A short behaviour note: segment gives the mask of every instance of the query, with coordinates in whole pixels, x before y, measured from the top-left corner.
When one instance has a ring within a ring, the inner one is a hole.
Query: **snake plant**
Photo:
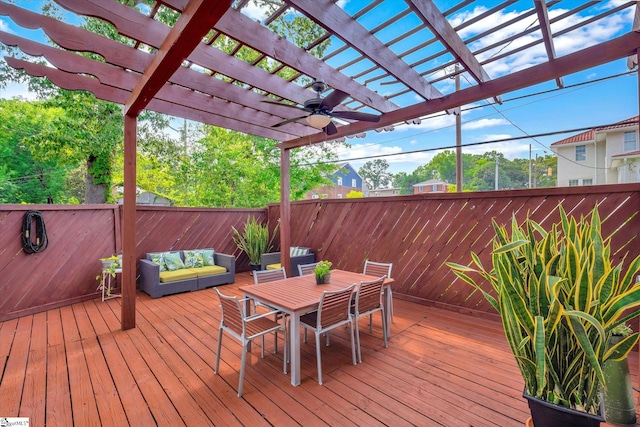
[[[610,237],[603,239],[601,232],[601,220],[596,206],[588,216],[579,219],[568,217],[560,204],[559,211],[561,220],[548,230],[529,218],[520,227],[513,215],[511,222],[511,231],[492,220],[495,233],[491,258],[493,268],[486,270],[477,254],[471,253],[472,267],[451,262],[446,263],[459,278],[483,294],[485,298],[500,314],[506,337],[523,377],[529,395],[567,407],[596,414],[600,404],[600,387],[606,387],[602,369],[603,363],[609,359],[619,360],[627,356],[638,341],[639,333],[632,333],[613,346],[608,346],[609,339],[615,328],[640,314],[640,283],[635,283],[633,279],[640,266],[640,255],[630,262],[623,276],[621,265],[612,265],[610,258]],[[491,284],[493,291],[486,291],[482,286],[487,282]]]
[[[249,260],[252,265],[257,265],[261,264],[261,254],[269,252],[272,248],[272,243],[276,233],[270,239],[269,234],[268,225],[259,223],[255,217],[248,217],[244,228],[244,232],[240,233],[234,226],[233,228],[234,235],[233,240],[241,251],[245,252]]]

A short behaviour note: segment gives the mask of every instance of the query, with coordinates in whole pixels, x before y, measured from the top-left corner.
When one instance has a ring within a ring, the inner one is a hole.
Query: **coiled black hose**
[[[45,224],[41,212],[37,211],[27,211],[24,216],[22,231],[22,244],[25,252],[31,254],[43,251],[48,245],[48,241]],[[32,232],[33,223],[35,222],[35,236]]]

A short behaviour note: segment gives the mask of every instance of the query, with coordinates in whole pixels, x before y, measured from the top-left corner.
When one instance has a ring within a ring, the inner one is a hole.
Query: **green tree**
[[[363,179],[370,190],[374,190],[388,185],[393,180],[393,175],[388,171],[389,165],[387,161],[383,159],[375,159],[375,160],[366,162],[358,171],[359,174]]]
[[[0,203],[65,203],[68,199],[65,193],[65,184],[66,168],[70,165],[65,159],[59,156],[49,156],[40,149],[46,144],[46,136],[49,132],[48,127],[64,112],[59,109],[48,108],[42,103],[26,102],[19,100],[0,100],[0,160]]]

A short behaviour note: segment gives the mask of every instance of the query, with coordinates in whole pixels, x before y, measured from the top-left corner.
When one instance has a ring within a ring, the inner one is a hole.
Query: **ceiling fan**
[[[332,109],[350,96],[346,93],[336,89],[324,98],[321,95],[328,87],[324,81],[316,80],[311,86],[313,90],[317,92],[317,96],[304,102],[303,106],[288,104],[267,100],[261,101],[271,104],[293,108],[311,113],[306,115],[288,119],[271,126],[272,127],[278,127],[304,118],[310,126],[323,130],[328,136],[337,133],[337,128],[331,119],[334,117],[340,119],[376,122],[380,120],[380,116],[378,115],[354,111],[332,111]]]

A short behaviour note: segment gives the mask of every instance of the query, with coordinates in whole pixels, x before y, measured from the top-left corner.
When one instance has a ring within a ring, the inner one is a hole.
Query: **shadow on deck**
[[[302,345],[302,384],[292,388],[289,377],[282,373],[282,349],[273,355],[273,339],[267,338],[265,359],[260,359],[259,340],[248,358],[243,397],[237,398],[240,345],[235,339],[224,339],[219,376],[213,373],[220,311],[214,289],[152,299],[139,292],[137,304],[137,329],[120,331],[120,299],[104,301],[97,299],[0,323],[0,417],[29,417],[31,426],[52,425],[173,425],[282,425],[499,426],[523,426],[530,413],[522,394],[523,383],[498,322],[474,317],[396,299],[389,349],[383,348],[380,317],[375,315],[372,335],[365,326],[367,319],[361,319],[363,364],[352,365],[347,332],[339,329],[332,333],[331,347],[323,347],[324,386],[317,385],[314,340]],[[252,282],[249,273],[239,273],[235,284],[223,286],[225,293],[239,294],[238,286]],[[637,366],[637,354],[632,354],[631,365]]]

